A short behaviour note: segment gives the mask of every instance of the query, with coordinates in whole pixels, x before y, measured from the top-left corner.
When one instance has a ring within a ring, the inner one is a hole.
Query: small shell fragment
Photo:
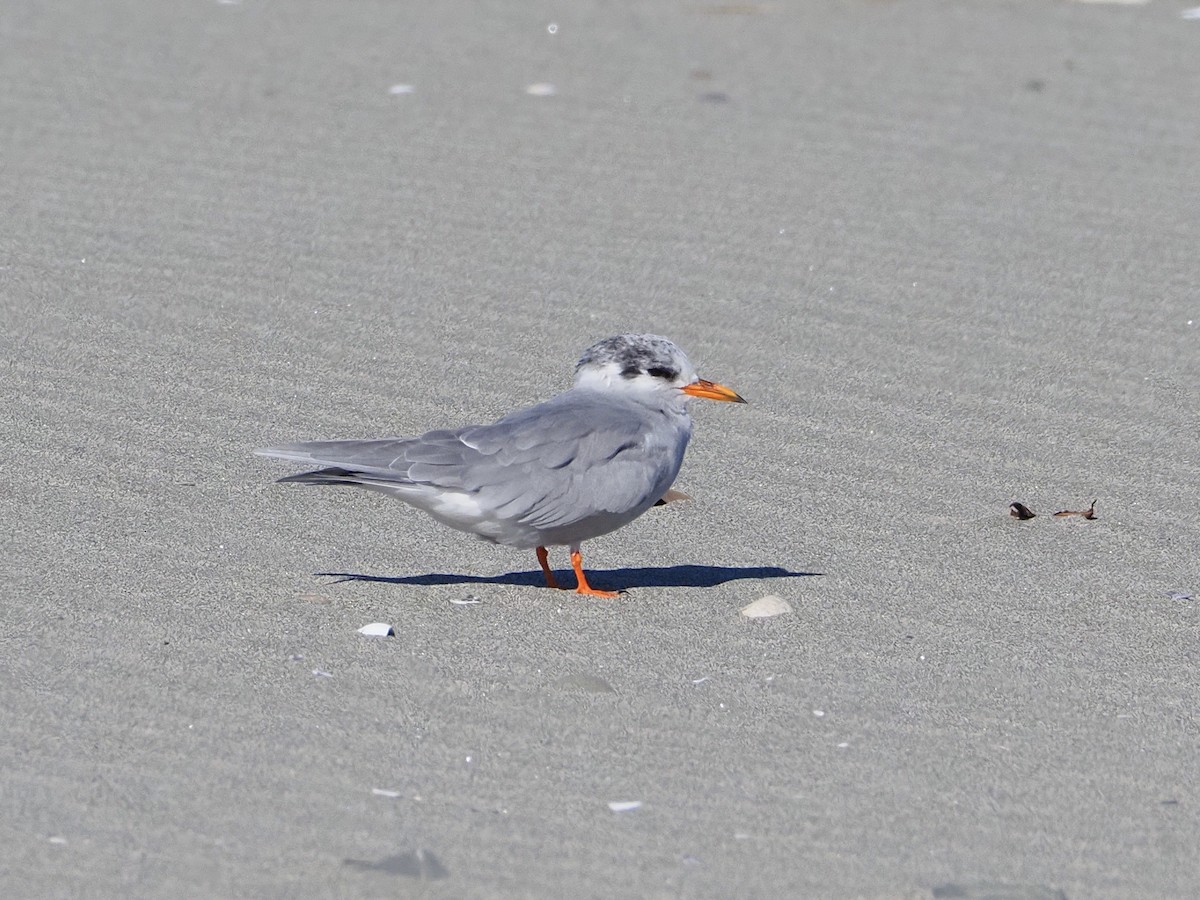
[[[397,798],[401,796],[399,791],[379,788],[372,788],[372,795],[388,798]]]
[[[636,810],[642,806],[642,801],[635,800],[633,801],[612,801],[607,804],[610,810],[618,813]]]
[[[748,618],[760,618],[771,617],[792,612],[792,607],[787,601],[775,595],[767,595],[741,609],[741,614]]]
[[[548,83],[535,83],[527,86],[525,90],[530,96],[546,97],[555,95],[557,91],[556,87],[552,84]]]
[[[359,633],[365,636],[378,637],[392,637],[396,635],[393,628],[390,624],[384,623],[371,623],[359,629]]]
[[[479,598],[473,595],[468,595],[461,598],[451,598],[449,602],[455,605],[472,605],[481,604],[483,601]]]
[[[692,496],[671,487],[660,499],[655,502],[655,506],[665,505],[674,502],[691,500]]]

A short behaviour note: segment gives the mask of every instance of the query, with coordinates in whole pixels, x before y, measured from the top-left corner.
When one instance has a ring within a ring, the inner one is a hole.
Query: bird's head
[[[618,391],[649,402],[662,402],[683,408],[692,396],[724,401],[746,403],[744,399],[727,387],[699,378],[683,351],[668,339],[656,335],[624,334],[602,340],[587,349],[576,365],[575,386],[614,392]]]

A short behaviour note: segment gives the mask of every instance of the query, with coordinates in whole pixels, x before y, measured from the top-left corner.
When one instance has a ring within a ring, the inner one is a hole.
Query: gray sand
[[[0,7],[0,409],[0,504],[6,577],[0,613],[0,893],[3,897],[870,897],[1137,898],[1200,893],[1199,603],[1163,593],[1200,590],[1200,263],[1200,23],[1180,19],[1181,4],[842,2],[719,8],[683,3],[108,2],[8,0]],[[692,495],[584,548],[595,585],[631,589],[618,601],[592,601],[538,587],[534,555],[478,543],[383,497],[273,484],[290,467],[250,456],[257,445],[302,439],[395,435],[491,419],[564,388],[580,349],[626,329],[671,335],[707,376],[740,390],[753,405],[694,404],[698,430],[678,487]],[[791,602],[791,616],[749,622],[738,609],[768,592]],[[1053,519],[1098,497],[1098,520]],[[392,640],[358,635],[373,620],[395,625]],[[1006,515],[1014,499],[1041,514],[1022,524]]]

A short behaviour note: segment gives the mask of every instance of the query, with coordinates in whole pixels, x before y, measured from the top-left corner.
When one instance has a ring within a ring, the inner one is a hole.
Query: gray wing
[[[686,431],[672,441],[670,433],[654,435],[658,414],[632,403],[622,402],[591,391],[569,391],[541,405],[512,414],[493,425],[460,431],[460,439],[486,456],[486,462],[471,468],[468,489],[478,491],[481,499],[500,516],[539,528],[564,527],[601,512],[621,513],[638,507],[647,508],[666,491],[677,473],[687,439]]]
[[[491,425],[471,426],[453,431],[434,431],[413,439],[311,442],[259,450],[262,455],[331,467],[286,479],[330,484],[351,483],[380,488],[422,485],[474,494],[496,519],[513,520],[538,528],[563,527],[600,512],[621,512],[650,504],[666,491],[678,470],[687,437],[686,430],[675,440],[647,440],[654,425],[651,413],[588,391],[569,391],[542,404],[512,414]]]
[[[381,485],[430,484],[450,488],[455,487],[453,473],[461,471],[470,463],[470,452],[452,431],[434,431],[417,438],[301,442],[256,450],[257,455],[329,467],[333,470],[367,476]],[[322,474],[316,472],[280,479],[284,481],[317,480],[306,476]],[[334,471],[329,471],[326,477],[335,479]]]

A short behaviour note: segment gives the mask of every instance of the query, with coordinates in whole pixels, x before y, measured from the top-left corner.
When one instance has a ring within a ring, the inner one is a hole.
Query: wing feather
[[[304,442],[257,451],[262,455],[345,470],[372,484],[421,485],[472,494],[493,517],[537,528],[564,528],[598,514],[617,514],[654,504],[674,481],[691,430],[686,418],[672,424],[651,408],[642,409],[594,390],[574,389],[541,404],[506,416],[494,424],[428,432],[420,437],[373,440]]]

